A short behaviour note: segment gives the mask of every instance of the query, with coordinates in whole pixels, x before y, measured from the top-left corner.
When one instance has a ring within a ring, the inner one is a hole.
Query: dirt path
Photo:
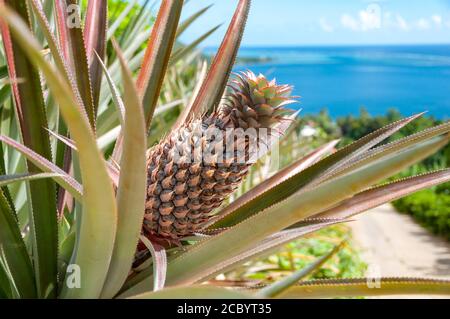
[[[385,205],[357,217],[356,221],[349,223],[352,229],[355,243],[361,248],[363,258],[369,265],[369,273],[378,273],[382,276],[417,276],[450,279],[450,243],[429,233],[426,229],[416,223],[410,216],[397,213],[391,205]]]

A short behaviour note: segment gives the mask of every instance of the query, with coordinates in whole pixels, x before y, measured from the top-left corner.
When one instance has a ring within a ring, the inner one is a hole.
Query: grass
[[[227,279],[240,280],[256,280],[265,283],[274,282],[296,270],[303,268],[318,258],[326,254],[343,240],[347,239],[348,243],[336,254],[331,258],[320,268],[305,279],[325,279],[346,278],[363,277],[367,268],[367,264],[361,259],[359,252],[352,242],[351,231],[349,227],[345,225],[334,225],[323,229],[303,238],[290,243],[286,245],[276,253],[266,258],[254,260],[246,264],[241,268],[235,271],[226,274]]]

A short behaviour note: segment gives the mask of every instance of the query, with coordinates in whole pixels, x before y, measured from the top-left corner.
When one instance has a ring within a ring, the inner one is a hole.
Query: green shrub
[[[417,193],[396,201],[393,203],[396,209],[401,212],[410,214],[424,226],[435,234],[444,236],[450,240],[450,195],[448,192],[448,183],[447,188],[444,192],[439,192],[431,189],[423,191]]]
[[[348,226],[344,225],[334,225],[318,231],[306,237],[292,242],[286,245],[274,254],[266,258],[254,260],[246,265],[243,269],[227,274],[227,279],[236,280],[244,280],[248,279],[261,280],[265,282],[270,282],[278,280],[295,270],[302,269],[318,258],[326,254],[336,245],[343,240],[348,240],[347,244],[336,254],[317,270],[304,279],[326,279],[349,278],[356,278],[363,277],[367,269],[367,265],[360,257],[358,249],[355,248],[351,239]]]
[[[446,183],[437,187],[408,196],[393,203],[397,210],[411,215],[429,230],[436,234],[444,236],[450,240],[450,183]],[[347,145],[371,132],[384,126],[389,123],[399,120],[402,117],[398,110],[394,109],[388,110],[385,115],[371,116],[363,107],[358,116],[351,115],[339,117],[334,121],[325,110],[316,115],[309,115],[302,118],[301,127],[307,124],[325,131],[332,138],[340,137],[341,141],[341,145]],[[450,145],[448,145],[439,152],[392,178],[395,179],[408,177],[424,173],[430,170],[436,170],[447,167],[450,162]],[[432,116],[425,115],[411,123],[385,141],[387,142],[406,136],[442,123],[442,121],[436,119]]]

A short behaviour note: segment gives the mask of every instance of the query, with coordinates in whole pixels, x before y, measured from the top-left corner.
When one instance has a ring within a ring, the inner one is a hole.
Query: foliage
[[[364,276],[367,266],[359,257],[359,253],[354,246],[350,237],[351,231],[346,225],[336,225],[325,228],[298,240],[290,243],[281,248],[277,253],[266,258],[255,260],[248,263],[230,273],[226,274],[226,279],[250,279],[257,280],[262,283],[266,283],[275,282],[288,275],[293,271],[305,268],[309,264],[325,254],[342,241],[346,241],[345,246],[322,266],[304,278],[308,280],[315,279],[356,278]]]
[[[417,220],[431,231],[436,234],[450,238],[449,209],[450,198],[449,184],[447,183],[416,193],[393,202],[394,205],[398,211],[411,214]],[[350,116],[338,117],[334,122],[325,110],[318,115],[307,116],[304,120],[306,122],[310,121],[330,134],[335,137],[342,136],[342,144],[346,145],[377,129],[384,126],[388,123],[399,120],[401,117],[400,113],[395,109],[391,109],[384,115],[371,116],[365,109],[361,109],[359,116]],[[450,159],[450,148],[448,145],[441,150],[420,163],[415,165],[404,171],[396,176],[398,179],[425,173],[429,169],[440,169],[445,168]],[[399,131],[386,140],[387,142],[406,136],[415,132],[429,128],[442,123],[442,121],[436,119],[432,116],[425,115]]]
[[[438,188],[425,190],[393,202],[394,206],[398,211],[410,214],[423,225],[435,234],[444,236],[450,240],[450,205],[449,184],[444,190]]]
[[[135,266],[135,249],[140,241],[146,202],[146,156],[148,145],[161,144],[161,136],[211,112],[223,102],[230,75],[249,13],[250,0],[240,0],[220,48],[209,69],[197,63],[196,79],[185,86],[180,75],[191,62],[197,40],[180,48],[176,42],[177,36],[208,8],[180,23],[183,1],[175,0],[162,1],[154,24],[148,29],[153,14],[145,8],[130,19],[131,31],[116,39],[106,26],[108,17],[106,0],[90,0],[82,14],[84,23],[68,24],[67,7],[75,0],[4,0],[0,5],[3,60],[7,65],[8,81],[2,82],[0,90],[7,93],[2,106],[0,167],[3,181],[21,183],[2,185],[0,192],[0,296],[11,298],[150,298],[173,297],[293,297],[297,298],[409,293],[450,294],[450,282],[419,278],[381,278],[381,289],[367,289],[366,279],[311,282],[303,279],[339,251],[339,244],[308,266],[273,284],[258,287],[243,281],[237,290],[217,287],[233,285],[226,281],[218,283],[214,280],[217,275],[231,271],[249,260],[272,253],[274,249],[326,227],[348,221],[350,217],[397,198],[450,180],[450,170],[437,171],[371,188],[439,150],[449,143],[450,122],[396,140],[389,144],[378,144],[420,116],[416,115],[388,125],[345,147],[334,150],[336,142],[327,143],[306,154],[297,154],[294,160],[260,179],[258,183],[216,210],[207,228],[183,238],[177,243],[143,240],[149,255],[143,263]],[[187,93],[182,99],[183,108],[174,125],[164,122],[161,130],[154,130],[155,120],[181,102],[171,100]],[[261,101],[274,98],[276,94],[265,79],[258,83],[251,79],[244,88],[259,86],[249,93]],[[261,115],[269,111],[278,116],[278,112],[256,102],[252,112],[241,105],[247,116]],[[281,136],[289,136],[289,126],[296,117],[281,118],[277,130]],[[214,27],[198,37],[199,42],[214,31]],[[148,46],[142,51],[141,46],[148,39]]]
[[[355,278],[365,276],[366,264],[360,259],[359,252],[353,244],[350,228],[344,225],[332,225],[283,246],[274,254],[265,258],[258,258],[249,262],[232,272],[225,274],[225,278],[233,280],[252,279],[258,280],[264,283],[269,283],[277,280],[296,270],[303,269],[311,262],[322,256],[340,242],[346,241],[346,245],[332,258],[306,278],[312,279]],[[324,130],[307,137],[301,135],[301,130],[295,129],[297,122],[279,144],[279,159],[278,168],[274,163],[270,153],[251,167],[249,176],[245,183],[241,184],[234,196],[239,196],[247,192],[258,184],[261,180],[265,180],[276,170],[286,167],[294,162],[302,154],[306,154],[330,141],[329,130]]]
[[[303,116],[301,121],[302,125],[310,123],[315,127],[325,131],[331,138],[341,138],[340,145],[347,145],[374,131],[391,123],[399,120],[403,117],[398,110],[394,108],[389,110],[383,115],[370,115],[365,108],[361,108],[359,115],[340,116],[333,120],[326,109],[317,114]],[[426,114],[409,125],[404,127],[386,139],[385,144],[414,133],[443,123],[443,121],[437,119],[431,115]],[[437,165],[445,167],[450,156],[450,146],[446,146],[441,150],[423,161],[424,168],[431,169],[435,169]]]
[[[363,108],[357,117],[350,116],[339,117],[335,120],[341,131],[342,136],[346,139],[342,142],[349,143],[362,137],[363,136],[392,122],[401,119],[402,117],[398,110],[394,109],[387,110],[386,115],[378,115],[372,116]],[[414,133],[443,123],[443,121],[437,119],[431,115],[426,114],[409,125],[403,128],[398,132],[385,141],[388,142]],[[446,146],[440,151],[423,161],[423,163],[427,168],[432,169],[434,165],[438,164],[444,167],[447,165],[448,154],[450,154],[450,147]]]
[[[148,7],[150,3],[150,0],[143,1],[142,5],[134,0],[135,4],[132,8],[128,8],[129,2],[133,3],[133,1],[128,1],[130,2],[119,0],[109,0],[108,3],[109,10],[108,11],[108,15],[109,21],[113,22],[118,20],[120,16],[125,10],[128,12],[127,14],[118,27],[114,35],[119,38],[120,37],[125,36],[125,32],[131,28],[133,23],[134,23],[133,18],[140,14],[140,11],[144,8]],[[145,24],[149,30],[154,21],[154,17],[152,14],[151,20]],[[86,3],[85,8],[87,5],[87,0],[82,1]]]

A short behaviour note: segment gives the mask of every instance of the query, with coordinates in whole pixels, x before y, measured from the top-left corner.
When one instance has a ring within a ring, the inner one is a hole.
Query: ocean
[[[333,117],[352,114],[357,115],[363,106],[372,115],[384,114],[389,108],[396,108],[405,116],[415,113],[425,111],[438,118],[445,119],[450,118],[450,46],[378,46],[356,47],[275,47],[241,48],[239,52],[240,62],[234,70],[237,71],[249,69],[256,73],[261,73],[271,78],[276,78],[279,83],[288,83],[294,86],[294,94],[301,96],[298,107],[302,109],[302,114],[315,113],[326,108]],[[212,48],[204,50],[208,54],[215,54]]]

